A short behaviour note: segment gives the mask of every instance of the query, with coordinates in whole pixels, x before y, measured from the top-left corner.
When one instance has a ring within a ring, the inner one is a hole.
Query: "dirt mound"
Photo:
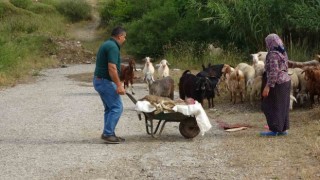
[[[90,64],[95,61],[95,57],[96,58],[94,53],[88,50],[83,47],[80,41],[71,40],[63,38],[52,38],[53,43],[57,45],[57,50],[56,54],[51,55],[58,60],[60,65],[71,64]]]

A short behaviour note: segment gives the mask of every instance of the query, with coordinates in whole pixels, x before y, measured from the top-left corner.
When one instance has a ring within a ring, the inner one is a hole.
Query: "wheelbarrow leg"
[[[163,120],[159,120],[159,122],[158,122],[156,127],[154,130],[154,120],[151,118],[147,118],[146,116],[145,121],[146,128],[147,134],[148,134],[155,138],[156,136],[156,134],[159,129],[160,125]],[[165,122],[164,122],[161,127],[161,129],[159,134],[160,136],[163,129]]]
[[[164,121],[161,127],[159,134],[159,137],[161,135],[165,125],[168,121]]]

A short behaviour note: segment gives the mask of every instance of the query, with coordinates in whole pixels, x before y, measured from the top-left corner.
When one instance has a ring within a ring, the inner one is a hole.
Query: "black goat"
[[[206,67],[203,65],[202,64],[203,71],[200,72],[195,76],[200,77],[204,77],[209,79],[210,81],[209,86],[210,84],[210,88],[207,88],[207,90],[205,94],[205,98],[207,98],[208,104],[208,108],[213,108],[214,106],[213,99],[215,96],[215,91],[217,91],[217,95],[219,96],[220,95],[217,86],[220,81],[220,77],[221,77],[223,73],[223,69],[225,66],[225,64],[220,64],[214,65],[208,64],[208,67]]]
[[[179,92],[180,98],[184,100],[188,97],[189,98],[190,97],[196,100],[202,104],[203,104],[203,100],[206,96],[206,92],[211,90],[210,80],[208,78],[204,77],[198,77],[192,74],[191,74],[190,70],[186,70],[182,75],[180,79],[179,80]]]

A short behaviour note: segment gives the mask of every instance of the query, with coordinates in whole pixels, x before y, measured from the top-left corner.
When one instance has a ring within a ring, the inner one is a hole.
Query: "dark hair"
[[[125,29],[119,26],[117,27],[115,27],[112,31],[111,36],[117,36],[122,34],[126,32]]]

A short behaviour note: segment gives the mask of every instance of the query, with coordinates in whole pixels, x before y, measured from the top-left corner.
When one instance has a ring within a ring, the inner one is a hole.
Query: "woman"
[[[288,73],[288,57],[286,52],[282,41],[277,34],[269,34],[265,39],[266,44],[268,52],[265,65],[265,70],[262,87],[263,88],[262,95],[262,109],[266,117],[270,132],[261,132],[260,135],[263,136],[270,136],[287,135],[287,131],[289,128],[289,109],[290,97],[291,79]]]

